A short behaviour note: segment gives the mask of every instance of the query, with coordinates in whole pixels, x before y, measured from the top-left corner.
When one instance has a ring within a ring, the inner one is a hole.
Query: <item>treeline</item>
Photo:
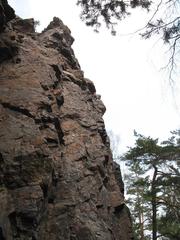
[[[164,240],[180,240],[180,172],[179,168],[180,164],[180,129],[171,133],[171,137],[166,141],[159,143],[158,139],[154,139],[150,137],[146,137],[136,132],[134,133],[136,138],[135,146],[130,148],[121,158],[121,161],[124,161],[127,167],[126,175],[124,177],[127,195],[127,203],[131,211],[134,231],[134,240],[146,240],[150,239],[155,240],[159,239]]]

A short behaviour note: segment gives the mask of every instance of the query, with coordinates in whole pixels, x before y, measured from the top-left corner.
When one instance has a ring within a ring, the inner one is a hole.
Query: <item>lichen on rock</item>
[[[13,240],[58,240],[128,240],[132,239],[130,218],[128,210],[124,202],[123,185],[119,168],[113,161],[108,138],[102,117],[105,111],[104,105],[97,94],[93,83],[85,77],[71,47],[74,40],[71,35],[69,29],[56,17],[40,35],[33,30],[34,23],[33,19],[25,20],[14,17],[6,26],[0,34],[0,156],[0,239]],[[3,56],[2,48],[6,49]],[[12,48],[17,49],[13,53]]]

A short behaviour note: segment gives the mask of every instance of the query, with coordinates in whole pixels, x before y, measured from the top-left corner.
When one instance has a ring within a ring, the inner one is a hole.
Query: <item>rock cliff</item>
[[[123,240],[128,240],[132,239],[129,211],[124,203],[123,188],[119,166],[113,162],[108,139],[102,117],[105,111],[105,107],[96,92],[94,84],[89,80],[85,78],[83,73],[71,47],[73,40],[70,31],[59,18],[55,18],[41,34],[34,32],[34,19],[27,19],[23,20],[15,16],[12,8],[8,5],[6,0],[0,0],[0,7],[0,107],[0,240],[7,240]]]

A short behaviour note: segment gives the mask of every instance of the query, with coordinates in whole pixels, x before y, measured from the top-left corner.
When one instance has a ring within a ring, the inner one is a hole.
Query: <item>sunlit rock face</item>
[[[94,85],[90,80],[84,78],[83,73],[71,47],[73,39],[68,28],[58,18],[54,18],[47,28],[40,34],[34,33],[34,19],[23,20],[17,17],[7,23],[0,35],[0,240],[122,240],[128,240],[132,239],[129,211],[124,203],[123,188],[119,166],[113,162],[108,139],[102,117],[105,111],[105,107],[96,92]]]

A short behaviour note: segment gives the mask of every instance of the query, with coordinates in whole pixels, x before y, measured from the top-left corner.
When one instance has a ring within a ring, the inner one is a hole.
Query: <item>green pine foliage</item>
[[[80,18],[85,22],[87,26],[90,26],[94,28],[94,31],[99,32],[100,27],[105,23],[106,27],[111,31],[112,35],[116,35],[116,25],[125,18],[133,13],[133,9],[138,8],[142,10],[146,10],[150,15],[149,20],[144,21],[144,26],[137,26],[137,30],[136,33],[139,33],[144,39],[148,39],[157,34],[164,43],[168,45],[169,59],[165,68],[168,70],[170,83],[171,84],[173,83],[174,75],[178,72],[179,58],[180,28],[180,0],[77,0],[77,5],[81,7],[81,11]]]
[[[146,0],[132,0],[128,1],[120,0],[121,1],[113,0],[78,0],[76,5],[80,5],[82,9],[81,15],[81,19],[85,22],[87,26],[93,26],[97,32],[103,22],[105,22],[106,26],[111,29],[111,34],[115,34],[114,26],[117,24],[117,21],[121,20],[130,14],[129,9],[132,8],[140,7],[149,10],[150,4],[151,6],[152,1]]]
[[[146,137],[136,132],[134,132],[136,139],[135,146],[129,149],[129,150],[121,159],[125,161],[128,168],[128,172],[125,177],[125,184],[127,188],[128,203],[131,210],[134,222],[134,231],[135,239],[140,240],[155,239],[164,239],[175,240],[180,239],[180,214],[179,210],[180,204],[180,173],[179,169],[180,161],[180,131],[173,131],[170,139],[160,144],[158,143],[158,139],[154,139],[150,137]]]

